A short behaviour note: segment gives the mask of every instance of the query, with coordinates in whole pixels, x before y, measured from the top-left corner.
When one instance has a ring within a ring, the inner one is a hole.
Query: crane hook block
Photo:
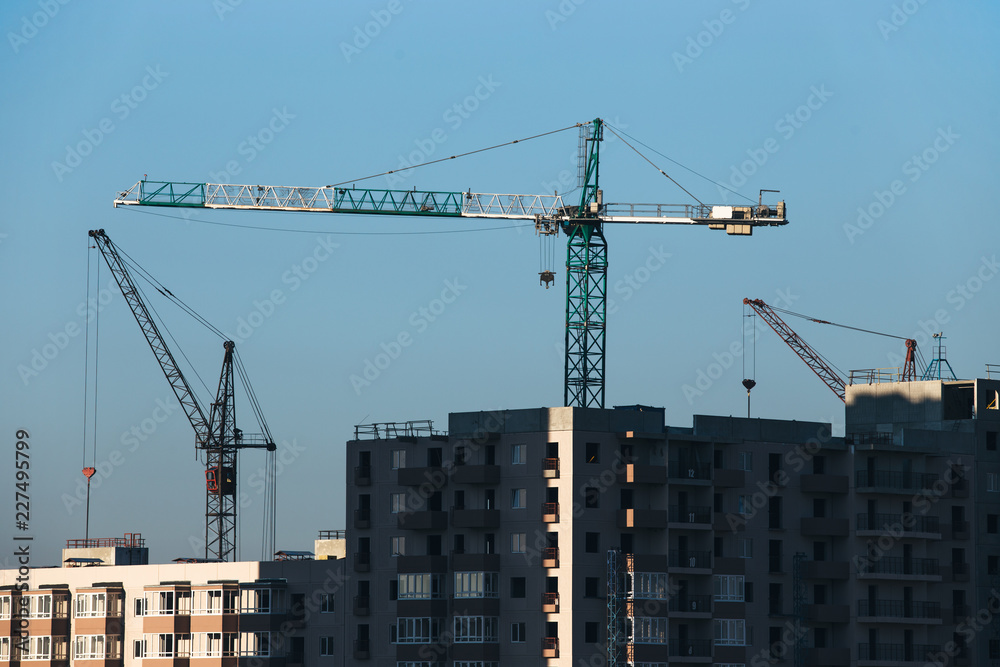
[[[547,290],[555,281],[555,276],[554,272],[546,270],[539,273],[540,279],[540,285],[544,285]]]

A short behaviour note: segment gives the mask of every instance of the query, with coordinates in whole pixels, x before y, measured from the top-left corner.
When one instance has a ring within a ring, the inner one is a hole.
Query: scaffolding
[[[793,613],[795,621],[794,662],[795,667],[806,667],[805,657],[806,613],[806,588],[803,570],[806,554],[798,551],[793,557]]]
[[[623,589],[622,554],[619,549],[612,549],[607,551],[607,629],[606,633],[607,643],[607,667],[619,667],[621,628],[622,620],[621,616],[624,593]]]

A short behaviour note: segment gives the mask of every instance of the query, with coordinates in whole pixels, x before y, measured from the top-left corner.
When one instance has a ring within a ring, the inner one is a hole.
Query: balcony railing
[[[559,567],[559,547],[546,547],[542,549],[542,567]]]
[[[856,487],[861,488],[869,487],[886,490],[903,491],[915,491],[931,487],[938,478],[936,474],[885,470],[857,470],[856,475]]]
[[[940,533],[939,517],[933,516],[902,514],[878,513],[873,514],[863,513],[857,513],[857,530],[897,530],[901,527],[904,532]]]
[[[858,616],[910,618],[921,619],[941,619],[941,607],[938,601],[912,601],[908,603],[903,600],[875,600],[874,604],[869,599],[858,600]]]
[[[559,658],[559,637],[542,637],[542,657],[549,658]]]
[[[560,459],[557,457],[544,458],[542,462],[543,478],[558,478],[560,475]]]
[[[670,460],[668,464],[668,478],[674,480],[711,480],[711,465],[707,463],[701,463],[686,461],[674,460]]]
[[[711,551],[690,551],[670,550],[668,556],[668,566],[672,568],[712,568]]]
[[[318,534],[318,539],[322,540],[341,539],[345,538],[346,534],[346,530],[342,529],[335,530],[320,530]]]
[[[546,502],[542,504],[542,520],[546,523],[554,523],[559,522],[559,502]]]
[[[676,613],[711,613],[711,595],[675,595],[668,600],[668,611]]]
[[[676,523],[699,523],[706,524],[711,523],[711,516],[712,508],[707,506],[687,506],[671,505],[669,508],[669,521]]]
[[[685,640],[674,638],[669,640],[669,654],[671,657],[680,656],[703,657],[711,657],[712,653],[712,640],[693,639]]]
[[[870,560],[866,562],[862,559],[859,563],[859,574],[880,574],[926,576],[940,576],[940,567],[938,559],[920,558],[910,558],[884,556],[876,560]]]
[[[559,592],[553,592],[551,593],[547,592],[542,594],[542,611],[545,613],[555,613],[559,611]]]
[[[929,659],[932,654],[940,653],[940,646],[932,645],[912,644],[908,645],[900,644],[878,644],[858,643],[858,660],[906,662],[924,662]]]

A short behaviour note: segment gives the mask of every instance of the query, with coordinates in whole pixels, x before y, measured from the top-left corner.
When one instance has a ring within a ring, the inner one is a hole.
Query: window
[[[717,601],[744,601],[744,576],[740,575],[716,575],[714,579],[714,599]]]
[[[239,637],[238,633],[203,632],[205,633],[192,633],[191,657],[234,657],[238,654]]]
[[[511,624],[511,643],[522,643],[526,642],[526,623],[522,622],[516,622]]]
[[[599,642],[599,624],[596,622],[585,622],[584,640],[588,643],[595,644]]]
[[[584,593],[584,597],[589,598],[593,598],[598,597],[599,577],[585,577]]]
[[[144,658],[160,658],[189,657],[190,651],[190,635],[182,634],[161,633],[157,634],[145,634],[143,642]]]
[[[585,553],[599,553],[600,533],[596,532],[586,532],[585,537]]]
[[[725,645],[740,646],[745,645],[745,621],[742,619],[715,619],[715,638],[714,643],[717,645]]]
[[[987,573],[990,575],[995,575],[1000,574],[1000,558],[996,555],[988,555],[987,560]]]
[[[498,598],[498,583],[499,577],[498,573],[475,572],[456,572],[454,583],[454,598]]]
[[[511,465],[520,465],[526,463],[526,445],[522,444],[515,444],[511,446]]]
[[[783,499],[779,496],[775,496],[768,499],[768,511],[769,529],[782,529],[782,504]]]
[[[998,514],[987,514],[987,533],[994,534],[998,532]]]
[[[24,659],[31,660],[52,660],[52,655],[51,649],[52,645],[52,640],[51,636],[36,636],[28,638],[28,652]],[[51,596],[39,596],[42,597],[49,597],[51,600]]]
[[[737,509],[737,513],[743,516],[748,516],[751,512],[751,502],[749,496],[745,495],[739,495],[738,498]]]
[[[331,594],[323,594],[321,601],[321,613],[334,613],[335,609],[335,594],[329,593]]]
[[[52,594],[41,595],[29,596],[28,614],[29,618],[52,618]]]
[[[753,538],[738,538],[738,553],[740,558],[753,558]]]
[[[277,591],[274,593],[275,597],[274,604],[272,606],[272,590],[267,588],[254,588],[241,591],[241,604],[240,613],[249,614],[268,614],[274,611],[283,611],[283,600],[279,601],[285,592]]]
[[[511,489],[511,509],[526,509],[526,489],[521,488],[519,489]]]
[[[394,536],[390,538],[390,554],[392,557],[405,555],[405,537],[401,536]]]
[[[525,598],[526,582],[525,577],[511,577],[510,582],[510,598]]]
[[[106,615],[106,593],[78,593],[75,598],[75,608],[74,612],[76,617],[102,617]]]
[[[406,511],[406,493],[392,493],[390,496],[390,513],[400,513]]]
[[[992,472],[986,472],[986,490],[989,492],[1000,492],[1000,473]]]
[[[626,627],[627,637],[636,644],[663,644],[667,643],[667,618],[663,617],[627,617],[626,622]]]
[[[989,451],[997,451],[997,432],[993,431],[987,431],[986,434],[986,449]]]
[[[441,595],[441,576],[436,574],[423,573],[419,574],[399,574],[397,580],[397,596],[399,600],[412,599],[439,599]]]
[[[6,637],[0,636],[0,661],[6,662],[10,660],[11,651],[10,650],[10,637]]]
[[[391,450],[391,469],[400,469],[406,467],[406,451],[402,449]]]
[[[752,452],[742,451],[744,452],[739,452],[738,463],[739,469],[746,471],[752,471]]]
[[[455,616],[453,627],[455,643],[495,643],[499,641],[498,633],[499,617],[469,616]]]
[[[320,650],[319,652],[320,656],[334,656],[334,637],[330,636],[325,636],[320,638]]]
[[[0,619],[9,619],[11,616],[12,600],[12,596],[8,595],[0,596]]]
[[[217,589],[213,590],[205,590],[195,591],[194,596],[195,603],[192,613],[196,615],[209,615],[235,612],[238,592],[234,590],[226,590]]]
[[[398,617],[396,625],[396,643],[427,643],[439,641],[441,623],[440,619],[424,617]]]
[[[584,462],[587,463],[596,464],[600,462],[600,448],[599,443],[589,442],[585,444],[585,457]]]
[[[768,474],[770,479],[773,480],[777,474],[781,469],[781,453],[769,453],[768,458]]]
[[[134,640],[133,645],[133,656],[137,658],[144,658],[146,654],[146,642],[143,638],[143,640]]]
[[[105,657],[105,639],[104,635],[76,635],[74,638],[74,659],[96,659],[103,660]]]
[[[744,584],[744,590],[745,602],[749,603],[754,601],[754,586],[752,581],[746,581]]]
[[[511,553],[526,553],[526,533],[511,533]]]
[[[670,588],[667,573],[643,572],[634,572],[629,574],[631,586],[631,596],[636,599],[667,599]]]
[[[585,508],[591,509],[595,509],[599,507],[600,490],[598,488],[587,486],[583,490],[585,501]]]

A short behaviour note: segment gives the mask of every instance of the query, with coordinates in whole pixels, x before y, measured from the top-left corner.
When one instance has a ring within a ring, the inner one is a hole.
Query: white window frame
[[[753,538],[737,538],[738,540],[739,547],[738,551],[739,555],[738,557],[748,559],[753,558]]]
[[[319,653],[320,656],[335,656],[335,644],[333,636],[322,636],[318,639],[320,640]]]
[[[397,600],[436,599],[441,599],[441,574],[417,573],[404,574],[397,574]]]
[[[744,619],[714,619],[714,644],[718,646],[746,646],[746,624]]]
[[[29,610],[28,617],[33,619],[40,618],[53,618],[52,610],[53,608],[53,598],[52,594],[45,594],[41,595],[35,595],[29,596]]]
[[[85,592],[83,593],[76,593],[74,601],[74,614],[76,618],[93,617],[107,617],[107,594],[103,592]]]
[[[1000,492],[1000,473],[992,472],[986,472],[986,492]]]
[[[321,604],[321,613],[335,613],[335,599],[336,597],[334,593],[327,593],[322,595]]]
[[[526,509],[527,505],[527,490],[524,488],[511,489],[511,509]]]
[[[454,572],[454,580],[453,597],[457,599],[480,598],[499,598],[499,573],[477,571],[475,572]]]
[[[201,632],[192,634],[191,657],[235,657],[238,651],[239,635],[234,632]]]
[[[753,453],[750,451],[740,451],[738,458],[738,465],[740,470],[747,471],[752,471],[753,463]]]
[[[511,544],[511,553],[526,553],[527,534],[523,532],[513,532],[510,534]]]
[[[147,633],[142,636],[143,658],[190,658],[190,651],[191,635],[186,633]]]
[[[521,465],[526,464],[526,444],[513,444],[511,447],[511,465]]]
[[[497,643],[499,639],[498,635],[499,617],[493,616],[455,616],[453,626],[453,642],[458,643]]]
[[[390,536],[390,557],[405,556],[405,536]]]
[[[277,648],[272,633],[265,631],[257,632],[241,632],[239,637],[238,654],[241,657],[267,657],[278,656]]]
[[[629,576],[631,580],[631,587],[630,594],[633,599],[666,599],[669,597],[670,585],[668,573],[650,572],[630,572]]]
[[[245,588],[240,590],[240,614],[269,614],[282,611],[282,604],[283,600],[282,591],[268,588]]]
[[[401,513],[407,511],[406,493],[392,493],[390,496],[390,513],[395,514]]]
[[[664,617],[626,617],[626,630],[627,636],[634,644],[667,644],[669,636],[667,626],[668,619]]]
[[[106,639],[105,635],[75,635],[73,639],[74,645],[73,658],[75,659],[104,660],[106,655]]]
[[[391,469],[401,469],[406,467],[406,449],[392,449],[390,459]]]
[[[395,643],[402,644],[424,644],[439,641],[441,621],[437,618],[425,617],[397,617]]]
[[[526,628],[527,626],[525,622],[511,622],[511,637],[510,639],[511,643],[526,643]]]
[[[746,516],[751,513],[752,503],[751,496],[742,494],[738,496],[737,507],[737,513],[742,516]]]
[[[743,602],[745,599],[745,577],[742,575],[714,575],[714,600],[719,601]]]
[[[22,661],[45,660],[53,660],[53,641],[50,635],[42,636],[28,636],[28,654],[20,656]]]
[[[6,620],[11,618],[12,604],[12,595],[0,595],[0,620]]]
[[[11,648],[10,637],[0,636],[0,661],[6,662],[10,660],[11,652]]]

